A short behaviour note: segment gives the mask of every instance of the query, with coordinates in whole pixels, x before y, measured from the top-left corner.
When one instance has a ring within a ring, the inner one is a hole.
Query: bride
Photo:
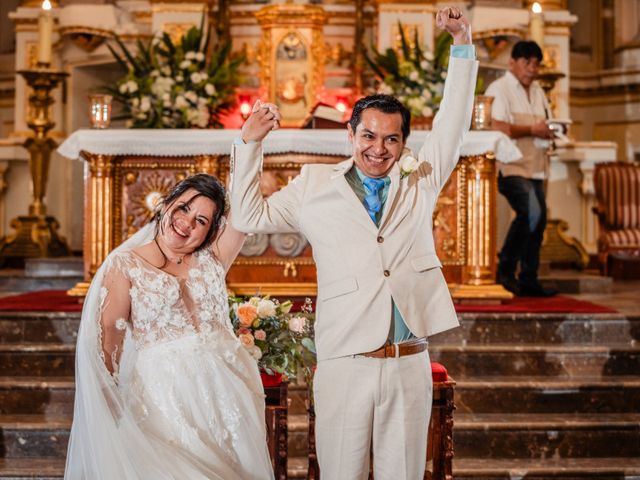
[[[111,253],[95,276],[85,302],[77,343],[75,408],[64,479],[222,479],[272,479],[273,475],[266,443],[263,390],[256,363],[236,338],[229,321],[225,275],[243,244],[244,236],[225,223],[225,190],[214,177],[199,173],[182,181],[166,197],[153,221]]]

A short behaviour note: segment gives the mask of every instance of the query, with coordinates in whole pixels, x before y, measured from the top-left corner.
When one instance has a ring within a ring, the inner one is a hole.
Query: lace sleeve
[[[114,261],[105,273],[103,284],[100,294],[100,315],[99,319],[101,352],[102,359],[107,369],[117,381],[119,363],[127,327],[130,325],[130,282],[125,272],[124,266]]]

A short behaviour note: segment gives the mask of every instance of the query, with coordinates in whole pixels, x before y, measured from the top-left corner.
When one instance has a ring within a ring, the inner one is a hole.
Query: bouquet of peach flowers
[[[242,344],[257,361],[260,368],[270,375],[281,374],[288,378],[296,378],[299,373],[308,379],[316,362],[313,332],[311,299],[307,299],[300,312],[291,313],[292,301],[280,302],[267,296],[263,297],[255,296],[247,299],[229,296],[231,322],[235,332]]]

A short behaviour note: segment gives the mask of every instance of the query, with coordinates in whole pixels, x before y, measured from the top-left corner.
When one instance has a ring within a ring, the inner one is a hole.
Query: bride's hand
[[[274,104],[270,103],[262,103],[258,99],[254,105],[252,114],[246,121],[242,128],[242,140],[246,143],[250,141],[262,141],[270,131],[279,128],[279,124],[281,117],[278,107]]]

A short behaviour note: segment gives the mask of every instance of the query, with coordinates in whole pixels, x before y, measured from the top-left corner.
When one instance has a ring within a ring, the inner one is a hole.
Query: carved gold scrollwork
[[[197,170],[198,173],[206,173],[217,177],[219,175],[220,161],[220,156],[214,155],[202,155],[194,157]]]
[[[138,177],[138,172],[132,171],[129,171],[124,174],[125,182],[128,185],[130,185],[136,181]]]

